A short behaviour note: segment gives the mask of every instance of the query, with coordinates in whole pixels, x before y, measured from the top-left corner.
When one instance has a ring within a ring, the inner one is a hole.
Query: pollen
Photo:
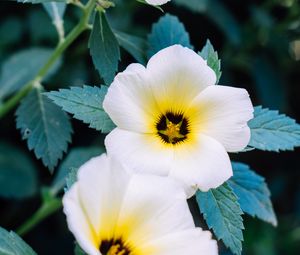
[[[169,112],[168,112],[164,115],[160,116],[159,120],[156,125],[157,133],[163,141],[163,142],[171,144],[176,144],[185,140],[186,140],[187,136],[189,132],[187,119],[182,115],[184,114],[176,114]]]
[[[112,239],[110,240],[104,240],[101,242],[100,249],[101,254],[106,255],[129,255],[131,254],[130,250],[124,243],[121,239]]]

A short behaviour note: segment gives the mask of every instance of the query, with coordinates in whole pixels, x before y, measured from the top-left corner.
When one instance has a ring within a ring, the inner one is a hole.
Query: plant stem
[[[18,104],[18,102],[30,92],[35,82],[40,82],[43,78],[48,72],[53,65],[62,54],[75,40],[81,33],[89,28],[89,18],[94,8],[96,0],[90,0],[83,9],[83,14],[78,24],[77,24],[63,41],[59,43],[43,67],[39,71],[37,75],[33,80],[29,82],[13,96],[3,104],[0,108],[0,118],[2,117]]]
[[[26,234],[27,233],[39,223],[46,218],[52,214],[56,212],[62,207],[62,203],[60,199],[56,198],[54,198],[49,201],[44,202],[40,208],[23,224],[16,230],[16,233],[21,236]]]

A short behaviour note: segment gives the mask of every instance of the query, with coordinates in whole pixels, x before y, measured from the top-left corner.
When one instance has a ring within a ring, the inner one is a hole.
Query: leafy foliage
[[[265,182],[264,178],[252,171],[247,165],[240,163],[233,163],[233,170],[234,174],[232,178],[228,182],[237,196],[240,205],[242,210],[252,216],[257,216],[258,218],[270,223],[275,226],[277,225],[277,221],[272,205],[270,198],[270,192]]]
[[[36,76],[38,72],[40,67],[46,62],[50,55],[52,51],[46,48],[30,48],[32,49],[23,50],[16,53],[6,60],[2,67],[2,74],[0,80],[0,100],[2,100],[6,97],[10,95],[20,89],[30,81]],[[52,73],[58,67],[57,65],[52,69]]]
[[[229,184],[226,183],[216,189],[212,189],[208,192],[204,192],[198,191],[196,194],[196,198],[199,208],[205,219],[207,223],[209,228],[213,230],[215,234],[218,239],[222,239],[225,245],[235,254],[241,254],[242,249],[242,245],[243,235],[242,230],[244,229],[242,217],[241,218],[242,212],[238,202],[237,198]]]
[[[217,51],[215,51],[210,41],[208,39],[206,43],[206,44],[201,51],[200,53],[199,51],[199,55],[207,61],[208,66],[212,68],[216,74],[217,80],[216,82],[217,84],[221,76],[221,61],[219,60]]]
[[[78,168],[72,167],[69,172],[66,178],[66,183],[65,192],[70,189],[73,184],[77,181],[77,176]]]
[[[203,1],[195,0],[188,0],[190,1],[182,0],[174,0],[174,2],[180,6],[186,7],[187,8],[191,10],[191,11],[198,12],[202,13],[202,12],[206,11],[208,4],[209,0],[201,0]]]
[[[260,106],[256,107],[255,106],[254,117],[248,124],[251,130],[251,139],[248,145],[261,150],[280,152],[278,151],[283,150],[292,150],[296,147],[300,146],[300,125],[298,124],[292,119],[283,114],[279,114],[278,111],[274,111],[266,109],[264,109]]]
[[[85,123],[89,123],[91,128],[95,128],[97,130],[101,130],[105,133],[110,132],[114,127],[114,125],[104,110],[103,111],[102,103],[107,92],[107,87],[103,86],[100,89],[99,87],[83,86],[83,88],[77,87],[72,87],[69,89],[61,89],[58,91],[53,91],[45,94],[54,101],[54,103],[62,107],[66,111],[72,114],[74,114],[74,118],[81,120]]]
[[[130,35],[129,34],[117,31],[114,31],[116,37],[121,47],[122,47],[128,52],[139,62],[143,64],[145,64],[145,58],[146,60],[145,52],[146,46],[147,44],[145,40],[141,38],[136,36]]]
[[[178,18],[167,13],[166,15],[159,19],[159,21],[152,26],[152,33],[148,36],[148,40],[149,48],[147,52],[148,58],[149,58],[162,49],[175,44],[180,44],[186,47],[193,48],[190,42],[189,35],[186,31],[183,24],[178,20]]]
[[[36,255],[36,254],[31,247],[22,240],[18,235],[11,231],[9,232],[6,230],[0,227],[0,254],[7,255]]]
[[[20,199],[29,197],[35,194],[37,190],[37,182],[36,169],[34,165],[30,159],[21,151],[16,147],[11,146],[7,144],[0,143],[0,196],[7,198],[15,198]]]
[[[120,59],[120,51],[118,42],[108,23],[106,18],[104,14],[97,12],[94,22],[93,29],[90,36],[89,43],[90,53],[92,57],[94,65],[99,72],[101,76],[104,80],[107,85],[111,83],[118,68],[118,62]]]
[[[17,2],[24,3],[29,3],[36,4],[41,3],[56,2],[66,2],[66,0],[16,0]]]
[[[54,193],[58,192],[65,184],[65,180],[68,174],[72,168],[78,168],[87,161],[93,157],[99,155],[105,151],[104,148],[100,147],[77,147],[79,148],[74,148],[69,152],[67,156],[61,164],[58,169],[57,174],[54,180],[51,188]]]
[[[41,92],[39,88],[35,88],[22,101],[16,112],[17,119],[16,120],[18,129],[20,129],[24,140],[26,138],[28,147],[31,151],[33,149],[35,154],[38,159],[42,159],[44,165],[48,167],[52,172],[58,161],[62,156],[64,151],[66,152],[68,143],[71,139],[72,128],[68,117],[59,107],[54,104],[45,96]]]

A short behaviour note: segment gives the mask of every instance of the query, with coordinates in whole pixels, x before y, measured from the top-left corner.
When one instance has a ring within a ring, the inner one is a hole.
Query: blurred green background
[[[200,50],[208,37],[219,54],[222,61],[222,75],[220,84],[243,87],[249,91],[254,104],[279,110],[300,121],[300,2],[295,0],[263,0],[259,1],[211,0],[173,0],[162,8],[165,12],[178,16],[190,34],[191,40],[196,50]],[[243,254],[268,255],[299,254],[300,246],[300,148],[294,152],[270,153],[271,152],[254,151],[232,155],[232,159],[237,159],[248,164],[257,172],[265,177],[272,193],[272,198],[279,223],[277,229],[258,220],[245,216],[244,249]],[[20,50],[38,46],[44,46],[52,48],[56,45],[57,35],[51,21],[42,6],[0,0],[0,64],[12,54]],[[86,84],[95,85],[102,83],[94,68],[87,47],[89,33],[85,33],[66,51],[61,65],[57,72],[50,77],[45,84],[47,89],[53,89]],[[118,0],[116,8],[108,10],[109,20],[113,28],[146,38],[151,30],[151,26],[164,13],[154,8],[140,4],[133,0]],[[61,250],[60,254],[72,254],[73,246],[73,238],[67,229],[63,213],[59,212],[50,217],[23,238],[40,254],[56,254],[58,246]],[[13,230],[38,208],[40,200],[38,195],[29,199],[23,200],[0,199],[0,226]],[[32,158],[34,163],[40,171],[38,173],[40,187],[49,184],[53,178],[40,162],[35,159],[33,153],[29,152],[19,133],[15,128],[15,118],[12,111],[1,121],[0,132],[0,140],[17,146]],[[72,120],[74,131],[72,147],[102,144],[103,137],[77,120]],[[68,7],[65,16],[65,28],[68,32],[76,23],[80,14],[77,8]],[[119,66],[119,71],[135,60],[122,50],[122,60]]]

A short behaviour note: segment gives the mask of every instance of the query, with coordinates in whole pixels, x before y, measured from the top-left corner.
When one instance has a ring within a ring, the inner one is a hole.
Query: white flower
[[[139,64],[132,64],[123,72],[118,74],[111,85],[103,103],[103,107],[117,126],[107,137],[105,141],[108,153],[127,163],[135,171],[171,176],[181,181],[184,185],[189,196],[198,188],[203,191],[217,187],[232,176],[232,168],[227,152],[234,152],[242,150],[248,144],[250,137],[250,130],[246,122],[253,117],[253,106],[245,89],[216,85],[216,76],[214,72],[199,55],[187,48],[176,45],[162,50],[152,57],[149,61],[146,68]]]
[[[157,5],[155,6],[159,5],[162,5],[172,0],[145,0],[148,4],[153,5]]]
[[[135,175],[131,176],[119,165],[104,154],[92,159],[86,163],[79,169],[78,180],[65,195],[63,199],[64,210],[69,228],[84,251],[91,255],[101,254],[106,255],[181,255],[185,254],[196,255],[214,255],[218,253],[216,241],[212,240],[210,232],[195,227],[186,200],[185,193],[178,183],[168,178],[151,175]]]

